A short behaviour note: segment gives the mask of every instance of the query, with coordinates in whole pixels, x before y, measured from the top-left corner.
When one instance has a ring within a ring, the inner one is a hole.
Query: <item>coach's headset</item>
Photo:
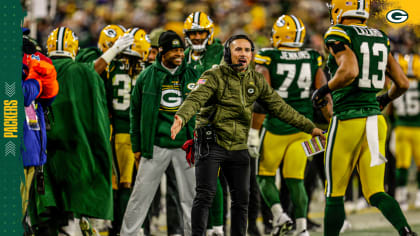
[[[251,51],[254,52],[254,45],[252,41],[248,36],[241,34],[237,35],[235,35],[231,37],[225,42],[224,49],[224,61],[231,67],[239,66],[242,64],[232,64],[231,57],[230,44],[234,41],[238,39],[245,39],[249,41],[251,45]]]

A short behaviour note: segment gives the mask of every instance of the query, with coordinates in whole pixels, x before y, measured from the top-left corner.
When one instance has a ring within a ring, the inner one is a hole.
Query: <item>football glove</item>
[[[101,57],[109,64],[119,53],[123,51],[131,45],[132,45],[134,41],[134,37],[130,34],[125,34],[116,40],[112,47],[107,50]]]
[[[320,88],[314,91],[314,92],[312,95],[311,99],[313,103],[314,107],[318,108],[318,109],[322,108],[328,104],[328,100],[324,97],[333,90],[331,90],[328,86],[328,83]]]
[[[248,144],[249,155],[250,153],[251,157],[256,158],[260,156],[259,151],[260,143],[259,130],[251,128],[249,131],[248,141],[247,146]]]
[[[380,110],[383,110],[387,105],[387,104],[391,102],[393,100],[389,97],[388,93],[386,93],[382,95],[376,97],[377,102],[378,101],[380,108]]]

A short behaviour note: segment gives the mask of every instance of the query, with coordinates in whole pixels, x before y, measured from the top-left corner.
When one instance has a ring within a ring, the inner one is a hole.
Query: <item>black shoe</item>
[[[404,236],[417,236],[417,233],[416,233],[412,231],[408,227],[404,227],[402,231],[403,231],[401,235]]]
[[[307,227],[308,231],[315,231],[321,228],[321,225],[308,218],[307,219]]]
[[[253,223],[248,224],[248,228],[247,231],[250,236],[261,236],[261,235],[255,222]]]

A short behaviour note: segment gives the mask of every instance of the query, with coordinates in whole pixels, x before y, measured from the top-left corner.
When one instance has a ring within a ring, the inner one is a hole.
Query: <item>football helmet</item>
[[[207,45],[211,45],[213,43],[214,31],[214,26],[213,22],[210,17],[206,14],[202,12],[194,12],[189,15],[186,19],[184,23],[184,34],[187,44],[187,45],[191,46],[194,51],[198,51],[200,52],[205,50]],[[189,33],[196,31],[207,31],[208,35],[201,45],[194,45],[189,37]]]
[[[370,0],[331,0],[331,3],[326,5],[329,7],[331,24],[335,25],[336,24],[340,24],[342,19],[343,18],[347,17],[356,18],[360,18],[366,20],[369,18],[370,4]]]
[[[61,56],[70,57],[73,59],[75,58],[79,49],[79,44],[78,39],[73,31],[66,27],[60,27],[53,30],[48,37],[47,42],[47,46],[48,56]]]
[[[271,42],[273,47],[277,48],[281,46],[292,47],[302,47],[306,33],[305,27],[303,23],[300,19],[293,15],[281,15],[274,24],[272,29],[271,38]]]
[[[99,37],[98,43],[98,47],[103,53],[107,51],[115,42],[120,36],[123,36],[126,31],[126,30],[123,26],[119,25],[108,25],[101,30]]]
[[[151,46],[151,42],[148,35],[146,33],[143,29],[137,28],[133,28],[128,30],[128,33],[132,35],[134,39],[134,43],[129,47],[123,51],[123,55],[124,54],[140,57],[143,61],[147,61],[148,56]]]

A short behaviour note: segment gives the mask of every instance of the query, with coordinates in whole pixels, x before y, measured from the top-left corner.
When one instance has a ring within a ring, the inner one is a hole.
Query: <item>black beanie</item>
[[[170,50],[176,48],[181,48],[185,49],[185,47],[183,41],[179,35],[173,31],[172,30],[168,30],[168,31],[162,33],[159,38],[158,44],[162,51],[160,52],[162,56],[163,55]]]

